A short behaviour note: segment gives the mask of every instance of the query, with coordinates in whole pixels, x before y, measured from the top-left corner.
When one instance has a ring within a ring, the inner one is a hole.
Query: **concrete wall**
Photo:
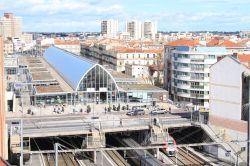
[[[213,116],[217,116],[225,118],[237,120],[241,120],[241,114],[242,92],[242,73],[247,69],[235,60],[229,57],[226,57],[214,65],[210,68],[210,115]]]

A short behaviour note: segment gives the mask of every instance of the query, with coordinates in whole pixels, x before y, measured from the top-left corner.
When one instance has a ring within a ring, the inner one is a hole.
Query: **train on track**
[[[172,136],[168,135],[166,139],[165,147],[163,148],[164,152],[168,155],[166,156],[175,156],[176,150],[177,149],[176,146],[176,142]]]

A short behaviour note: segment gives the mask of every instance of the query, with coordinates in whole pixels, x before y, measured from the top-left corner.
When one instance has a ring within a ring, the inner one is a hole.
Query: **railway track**
[[[198,157],[192,154],[193,153],[187,153],[189,152],[185,151],[185,148],[177,148],[177,152],[176,150],[177,155],[175,156],[171,156],[169,157],[173,163],[175,163],[179,166],[207,166],[210,164],[208,164],[204,161]]]
[[[58,156],[58,166],[79,166],[79,165],[74,158],[74,155],[71,153],[59,153]],[[46,166],[54,166],[55,164],[55,154],[44,154],[43,159],[44,157],[45,163],[44,161],[45,165]]]
[[[137,159],[135,158],[133,158],[137,160],[134,160],[135,165],[144,166],[163,166],[164,164],[162,163],[151,154],[147,151],[143,150],[133,150],[133,152],[131,152],[130,157],[137,157]],[[122,139],[122,142],[129,146],[130,147],[138,147],[140,146],[137,142],[130,138],[126,138],[128,139]]]
[[[116,151],[112,150],[108,151],[105,152],[110,156],[117,166],[130,166],[130,164],[128,164],[124,158]]]

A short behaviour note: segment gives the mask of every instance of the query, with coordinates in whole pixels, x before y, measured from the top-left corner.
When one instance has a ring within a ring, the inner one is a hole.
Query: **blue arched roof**
[[[44,56],[45,59],[64,79],[75,91],[76,89],[78,84],[81,80],[81,79],[91,68],[95,66],[96,63],[95,63],[91,61],[80,57],[74,54],[58,48],[54,47],[50,47],[45,51]]]

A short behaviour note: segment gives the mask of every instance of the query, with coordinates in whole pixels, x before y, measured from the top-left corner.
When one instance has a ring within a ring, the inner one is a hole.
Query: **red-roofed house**
[[[173,46],[171,47],[178,46],[188,46],[192,47],[197,46],[205,46],[203,45],[198,41],[200,40],[195,40],[183,39],[179,39],[174,41],[173,41],[166,44],[168,46]]]
[[[80,55],[80,41],[78,40],[67,40],[55,39],[54,42],[54,46],[56,46],[57,47],[73,53],[79,55]]]
[[[237,57],[240,62],[245,65],[249,67],[250,67],[250,54],[238,54]]]

